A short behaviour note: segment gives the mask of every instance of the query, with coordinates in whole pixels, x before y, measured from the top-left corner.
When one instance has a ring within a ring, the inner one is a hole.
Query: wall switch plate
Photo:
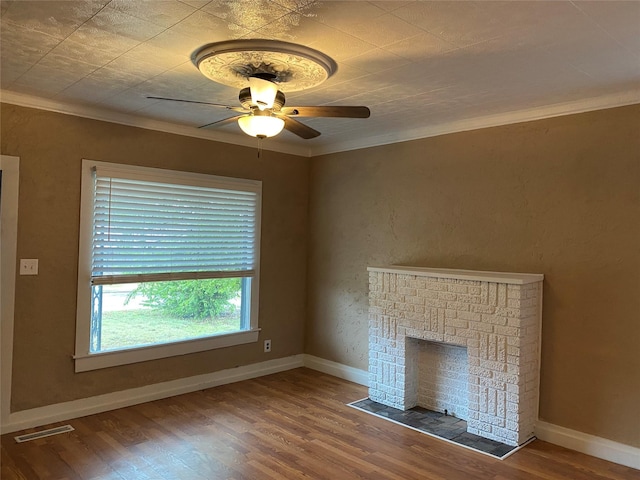
[[[20,275],[38,275],[38,259],[20,259]]]
[[[265,340],[264,343],[264,352],[267,353],[271,352],[271,340]]]

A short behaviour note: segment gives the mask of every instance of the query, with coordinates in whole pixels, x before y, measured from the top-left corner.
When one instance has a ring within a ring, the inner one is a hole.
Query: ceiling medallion
[[[247,86],[247,79],[251,77],[265,78],[277,84],[279,90],[285,92],[299,91],[317,86],[334,74],[337,69],[337,63],[328,56],[316,50],[297,44],[274,40],[252,39],[241,39],[214,43],[206,45],[194,53],[193,61],[202,74],[215,82],[232,87],[243,88]]]

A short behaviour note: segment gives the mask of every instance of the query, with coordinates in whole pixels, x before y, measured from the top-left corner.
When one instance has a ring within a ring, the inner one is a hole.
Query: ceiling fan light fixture
[[[238,118],[238,124],[244,133],[253,137],[262,138],[272,137],[279,134],[283,129],[285,123],[283,119],[277,117],[266,115],[249,115]]]
[[[271,81],[253,76],[249,77],[249,81],[252,103],[257,106],[261,111],[273,107],[276,96],[278,92],[278,86]]]

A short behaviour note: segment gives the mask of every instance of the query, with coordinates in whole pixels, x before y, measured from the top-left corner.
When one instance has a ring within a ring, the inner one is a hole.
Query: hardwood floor
[[[535,441],[503,461],[450,444],[348,407],[346,403],[366,397],[366,388],[328,375],[304,368],[51,425],[71,424],[76,431],[20,444],[13,441],[14,434],[1,436],[1,479],[7,479],[113,479],[124,480],[172,479],[201,480],[233,479],[420,480],[490,479],[495,480],[542,479],[600,480],[607,479],[640,479],[640,472],[540,441]]]

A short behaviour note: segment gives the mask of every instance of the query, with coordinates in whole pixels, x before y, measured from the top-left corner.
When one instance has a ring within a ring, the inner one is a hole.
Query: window
[[[258,341],[257,320],[261,182],[84,160],[82,178],[76,355],[76,372]]]

